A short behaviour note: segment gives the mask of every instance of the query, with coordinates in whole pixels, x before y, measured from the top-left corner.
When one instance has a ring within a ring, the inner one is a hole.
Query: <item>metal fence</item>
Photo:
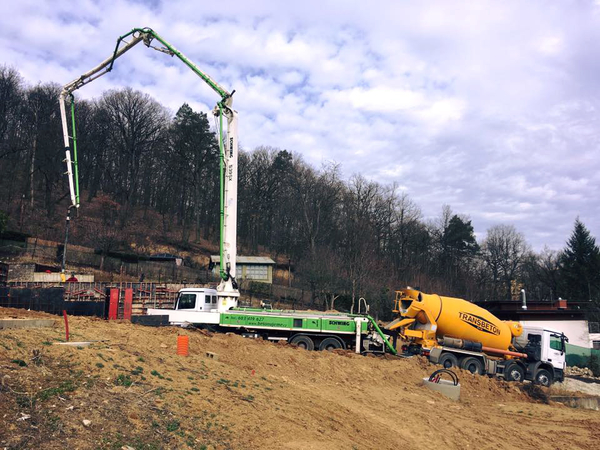
[[[61,314],[65,311],[70,315],[80,315],[104,317],[105,305],[105,301],[95,301],[87,300],[76,302],[65,300],[65,294],[64,289],[59,287],[47,288],[20,288],[0,287],[0,306],[3,307],[25,309],[46,312],[52,314]]]

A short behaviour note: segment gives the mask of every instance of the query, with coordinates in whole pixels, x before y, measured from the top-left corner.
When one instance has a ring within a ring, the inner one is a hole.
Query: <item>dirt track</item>
[[[0,330],[0,447],[59,449],[119,449],[125,445],[141,449],[175,448],[258,449],[399,449],[448,448],[507,449],[597,449],[600,441],[600,412],[577,410],[560,405],[535,403],[514,385],[461,372],[462,400],[455,403],[421,386],[421,379],[435,369],[422,359],[387,359],[359,356],[349,352],[330,353],[306,352],[290,346],[250,340],[233,335],[212,335],[172,328],[152,328],[86,318],[70,318],[71,341],[102,341],[83,348],[52,345],[65,339],[62,319],[52,315],[57,319],[55,328],[28,330]],[[190,357],[182,357],[175,354],[177,334],[190,336]],[[0,317],[12,314],[23,318],[27,312],[0,309]],[[218,359],[207,358],[206,351],[218,354]]]

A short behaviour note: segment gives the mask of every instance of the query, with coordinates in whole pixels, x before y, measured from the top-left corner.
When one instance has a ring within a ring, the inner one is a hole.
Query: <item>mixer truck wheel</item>
[[[535,383],[542,386],[549,387],[552,383],[553,381],[552,376],[550,372],[544,369],[540,369],[537,373],[535,377]]]
[[[461,364],[461,368],[475,374],[483,375],[483,364],[479,358],[473,357],[468,357],[463,360]]]
[[[443,352],[439,358],[438,363],[440,365],[447,369],[454,367],[458,367],[458,361],[456,357],[456,356],[451,353],[445,352]]]
[[[320,351],[330,351],[336,349],[342,348],[342,344],[339,339],[332,337],[327,337],[320,343],[319,348]]]
[[[314,350],[314,343],[312,339],[308,336],[306,335],[296,335],[290,340],[290,344],[292,344],[296,345],[300,348],[302,349],[311,351]]]
[[[504,372],[504,376],[506,381],[513,382],[523,382],[525,375],[524,369],[518,364],[513,362],[506,365]]]

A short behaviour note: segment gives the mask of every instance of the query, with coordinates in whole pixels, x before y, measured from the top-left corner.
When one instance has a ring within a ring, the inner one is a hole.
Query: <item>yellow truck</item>
[[[396,291],[393,312],[399,314],[397,318],[386,327],[389,332],[397,332],[399,337],[408,343],[402,347],[404,355],[422,355],[428,357],[431,362],[439,364],[446,368],[459,367],[474,373],[500,377],[508,381],[520,381],[529,380],[544,386],[549,386],[555,381],[563,382],[565,365],[565,343],[569,340],[562,332],[544,328],[524,327],[518,322],[500,320],[488,311],[474,304],[462,299],[424,293],[411,288]]]

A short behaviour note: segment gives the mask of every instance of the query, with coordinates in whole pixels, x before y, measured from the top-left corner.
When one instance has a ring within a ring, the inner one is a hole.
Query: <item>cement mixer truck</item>
[[[459,367],[474,373],[500,377],[508,381],[520,381],[529,380],[544,386],[549,386],[555,381],[563,382],[565,365],[565,344],[569,339],[561,332],[544,328],[523,327],[519,322],[500,320],[488,311],[465,300],[424,293],[410,287],[396,292],[393,311],[400,316],[386,327],[389,332],[397,332],[399,337],[408,342],[403,347],[404,354],[418,354],[428,357],[431,362],[439,364],[446,368]]]

